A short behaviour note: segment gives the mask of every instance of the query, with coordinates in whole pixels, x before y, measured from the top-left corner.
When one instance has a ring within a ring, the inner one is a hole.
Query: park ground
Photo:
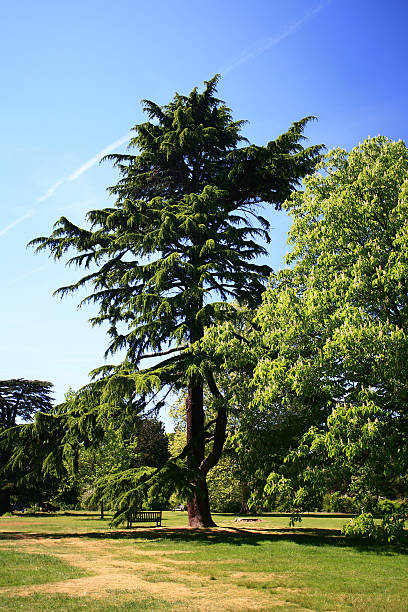
[[[32,612],[57,611],[67,612],[154,611],[200,612],[247,611],[373,611],[402,612],[408,610],[408,544],[379,546],[360,540],[347,540],[339,533],[345,518],[316,515],[305,518],[300,525],[290,529],[288,517],[267,515],[252,523],[236,523],[232,515],[213,515],[219,527],[202,530],[188,529],[186,513],[164,512],[163,527],[137,526],[131,530],[109,528],[109,517],[102,520],[94,513],[58,513],[54,515],[15,515],[0,517],[0,610]]]

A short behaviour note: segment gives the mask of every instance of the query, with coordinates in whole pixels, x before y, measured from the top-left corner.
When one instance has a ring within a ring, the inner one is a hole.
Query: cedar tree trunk
[[[187,442],[190,446],[187,458],[188,464],[192,469],[199,469],[204,459],[205,447],[204,430],[203,388],[202,384],[191,384],[188,388],[186,401],[187,423]],[[188,500],[188,515],[190,527],[206,527],[215,526],[211,516],[206,478],[206,474],[208,470],[204,472],[200,470],[202,475],[197,484],[197,486],[192,498]]]

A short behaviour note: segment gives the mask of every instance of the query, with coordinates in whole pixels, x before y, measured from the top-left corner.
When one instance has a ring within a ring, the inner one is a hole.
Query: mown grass
[[[126,593],[119,593],[114,596],[108,597],[102,601],[83,597],[73,597],[59,594],[55,595],[41,594],[37,593],[28,597],[22,596],[2,596],[0,593],[0,610],[10,612],[12,611],[31,612],[110,612],[113,610],[116,612],[165,612],[169,610],[168,603],[152,597],[141,595],[132,596],[130,599]]]
[[[11,516],[0,517],[0,531],[13,531],[13,525],[18,525],[18,531],[23,533],[33,530],[37,533],[83,533],[88,530],[92,533],[104,532],[110,529],[111,514],[107,513],[102,521],[97,512],[70,511],[51,514],[39,513],[35,514],[17,513]],[[260,529],[267,528],[285,530],[289,528],[289,519],[287,515],[275,515],[271,513],[259,517],[259,522],[239,525],[234,523],[235,515],[218,513],[213,516],[218,526],[242,526],[248,529]],[[346,519],[335,515],[329,517],[316,514],[312,516],[306,516],[299,525],[302,530],[310,528],[331,529],[341,529]],[[171,528],[176,527],[187,527],[187,512],[171,512],[163,512],[162,526]],[[136,525],[135,530],[151,526],[147,523],[143,525]]]
[[[298,532],[293,534],[277,535],[249,533],[215,539],[206,541],[202,536],[191,539],[180,537],[166,543],[166,551],[183,547],[186,552],[175,554],[172,558],[177,559],[179,570],[181,561],[185,560],[185,568],[204,579],[216,580],[222,585],[231,583],[248,589],[263,590],[284,597],[285,603],[314,610],[386,610],[398,612],[408,609],[408,559],[406,548],[373,547],[363,543],[344,541],[342,537],[335,538],[321,535],[303,534]],[[153,541],[138,544],[140,549],[149,550]],[[199,564],[192,566],[198,552]],[[152,580],[157,579],[157,575],[150,570]],[[154,541],[158,545],[165,543],[158,538]],[[137,559],[137,551],[132,558]],[[172,580],[171,574],[167,579]]]
[[[392,546],[375,546],[363,541],[344,539],[339,530],[345,518],[308,517],[295,529],[288,528],[288,517],[265,516],[257,523],[235,523],[232,515],[215,515],[219,529],[196,530],[182,529],[186,524],[186,514],[169,512],[164,514],[163,528],[140,526],[131,530],[108,529],[109,518],[102,521],[95,515],[12,517],[0,519],[0,556],[5,562],[0,564],[0,610],[23,610],[102,611],[175,610],[179,611],[260,610],[373,611],[401,612],[408,609],[408,545]],[[106,560],[106,571],[121,563],[130,578],[139,580],[137,589],[115,590],[115,583],[100,596],[69,592],[70,581],[80,570],[61,561],[69,552],[74,552],[91,575],[94,568],[97,574]],[[68,593],[45,593],[3,592],[7,586],[50,582],[50,576],[53,581],[67,581]],[[25,552],[26,542],[36,546],[36,552]],[[93,567],[97,560],[103,561],[98,570]],[[15,556],[6,558],[12,545]]]
[[[43,554],[29,554],[22,552],[16,552],[15,550],[1,549],[0,554],[1,563],[0,570],[0,587],[4,587],[26,585],[51,582],[76,578],[87,575],[87,572],[75,568],[61,560],[57,559],[51,555]]]

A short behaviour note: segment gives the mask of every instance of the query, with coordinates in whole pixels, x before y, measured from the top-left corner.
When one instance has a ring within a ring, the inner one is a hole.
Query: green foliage
[[[174,458],[182,454],[186,444],[186,435],[185,431],[175,431],[174,433],[168,434],[169,438],[169,450],[170,456]]]
[[[362,536],[378,542],[385,542],[390,543],[404,539],[404,530],[405,522],[408,517],[408,512],[399,515],[395,514],[385,514],[382,518],[380,523],[376,522],[371,513],[363,513],[352,519],[342,529],[342,533],[348,536]]]
[[[131,473],[137,478],[140,468],[161,468],[169,457],[168,448],[168,440],[164,432],[162,423],[153,419],[139,419],[134,422],[132,432],[127,431],[127,437],[123,436],[123,430],[114,429],[112,423],[108,423],[103,439],[98,446],[80,450],[78,469],[85,492],[85,502],[88,507],[92,507],[96,502],[104,501],[106,509],[111,507],[110,493],[105,491],[105,487],[109,490],[111,478],[120,483],[122,474],[127,473],[124,483]],[[135,504],[141,504],[138,496]],[[114,493],[113,502],[117,493]],[[142,474],[146,473],[142,470]]]
[[[14,432],[18,422],[24,422],[31,421],[36,413],[48,414],[52,408],[52,383],[45,381],[18,379],[0,380],[0,514],[10,510],[12,502],[24,505],[42,501],[46,497],[51,497],[59,484],[51,478],[38,478],[30,480],[25,477],[30,468],[35,462],[35,458],[31,456],[27,458],[26,462],[18,465],[12,461]]]
[[[85,505],[91,506],[102,501],[107,507],[124,493],[124,483],[128,483],[131,491],[135,490],[140,468],[144,467],[140,474],[148,474],[164,464],[168,456],[167,446],[168,442],[161,423],[155,420],[142,419],[132,408],[126,395],[120,402],[107,403],[105,395],[110,391],[97,383],[85,387],[77,393],[70,391],[66,397],[66,401],[48,413],[36,413],[33,423],[18,426],[9,431],[8,444],[14,448],[9,465],[14,474],[22,471],[21,483],[53,482],[55,487],[45,495],[44,488],[38,489],[34,502],[41,502],[44,498],[65,506],[76,506],[81,496]],[[140,497],[142,493],[138,492],[131,504],[136,506],[141,504]],[[116,510],[121,504],[113,506]]]
[[[228,410],[229,418],[227,428],[228,436],[226,444],[229,456],[234,458],[242,492],[242,511],[246,511],[247,501],[255,511],[280,509],[281,500],[266,498],[262,495],[266,479],[272,469],[278,469],[290,448],[296,444],[311,424],[320,423],[321,413],[319,407],[310,406],[307,410],[301,405],[289,407],[275,400],[266,407],[258,402],[253,401],[254,395],[253,375],[262,359],[269,356],[268,346],[264,342],[264,331],[255,318],[256,313],[247,308],[236,307],[236,313],[232,320],[206,330],[204,337],[200,344],[200,348],[212,361],[212,366],[217,373],[217,384],[228,401]],[[211,416],[211,397],[206,407]]]
[[[103,502],[105,507],[114,510],[114,514],[111,524],[116,527],[126,521],[128,513],[132,513],[142,509],[162,509],[168,506],[168,501],[173,491],[183,500],[191,496],[197,476],[194,472],[188,469],[183,462],[176,458],[168,460],[161,469],[146,467],[123,469],[110,473],[103,474],[93,482],[94,491],[88,503]]]
[[[408,309],[407,291],[408,253],[408,150],[404,143],[378,137],[366,141],[348,153],[339,149],[329,153],[319,167],[319,172],[305,180],[305,191],[294,193],[285,206],[294,220],[288,240],[293,247],[286,261],[292,266],[273,276],[257,317],[265,348],[254,375],[255,402],[266,409],[277,403],[289,411],[313,411],[319,417],[288,456],[280,470],[269,476],[265,492],[269,496],[284,496],[289,507],[299,510],[318,508],[325,491],[335,491],[352,499],[360,512],[367,516],[377,507],[379,496],[406,497],[408,457],[407,403]],[[385,513],[383,530],[391,537],[400,519],[394,514],[388,519]],[[365,530],[368,518],[354,521],[353,531]]]
[[[0,430],[9,428],[15,426],[18,421],[30,421],[37,411],[49,412],[52,406],[52,383],[44,381],[19,379],[0,380]]]
[[[152,486],[146,488],[139,485],[144,482],[145,478],[155,472],[154,468],[162,468],[169,457],[168,448],[168,440],[164,433],[163,424],[156,420],[139,418],[134,421],[132,431],[126,428],[126,438],[123,429],[114,429],[112,422],[107,424],[103,439],[96,448],[83,449],[80,454],[79,470],[82,475],[82,482],[85,489],[85,502],[88,507],[94,507],[96,503],[103,503],[106,509],[114,509],[122,520],[127,502],[129,512],[142,507],[149,509],[160,509],[167,506],[167,499],[165,493],[153,492]]]
[[[228,455],[224,455],[217,464],[210,471],[207,478],[208,488],[211,507],[214,512],[230,512],[237,513],[241,510],[243,498],[242,483],[239,478],[237,472],[237,464],[233,457]]]
[[[160,468],[165,464],[170,455],[168,450],[169,442],[168,438],[165,434],[163,423],[154,419],[141,419],[137,427],[137,432],[135,436],[134,449],[134,454],[131,460],[132,466],[136,467],[147,466]]]
[[[110,191],[117,199],[114,207],[89,212],[87,217],[92,229],[81,229],[62,217],[49,237],[37,238],[31,242],[38,250],[48,249],[55,259],[61,259],[69,249],[77,253],[68,263],[92,269],[89,273],[73,285],[58,290],[60,295],[75,291],[82,286],[91,286],[92,292],[81,304],[91,301],[99,305],[99,315],[92,319],[93,324],[109,323],[110,343],[107,354],[126,348],[126,358],[120,366],[97,370],[101,376],[116,374],[115,386],[111,380],[111,391],[122,393],[129,388],[144,397],[165,383],[184,387],[192,376],[205,375],[201,361],[185,351],[185,346],[201,337],[203,328],[225,316],[228,306],[221,307],[214,297],[234,298],[241,303],[253,303],[258,301],[271,268],[253,263],[254,258],[267,252],[254,240],[260,237],[268,239],[268,223],[258,212],[260,201],[272,203],[278,208],[303,176],[315,166],[320,147],[303,148],[300,144],[303,130],[310,117],[294,123],[287,133],[263,147],[252,145],[239,148],[241,121],[233,122],[230,110],[214,96],[218,77],[213,77],[200,95],[195,88],[189,96],[176,95],[173,101],[162,107],[150,101],[144,100],[144,109],[152,121],[135,126],[129,149],[138,148],[138,154],[110,155],[122,178]],[[150,350],[163,355],[169,345],[173,354],[156,365],[140,370],[137,366]]]
[[[90,499],[90,503],[95,502],[103,502],[105,507],[114,509],[114,516],[112,520],[112,525],[118,525],[126,521],[128,512],[135,512],[141,509],[143,501],[143,494],[140,483],[154,472],[153,468],[141,468],[137,469],[130,469],[104,474],[93,481],[94,492]]]
[[[352,514],[358,512],[358,506],[355,499],[349,496],[342,494],[338,491],[331,493],[327,492],[327,493],[323,495],[322,504],[322,510],[328,512],[343,513],[347,513]]]

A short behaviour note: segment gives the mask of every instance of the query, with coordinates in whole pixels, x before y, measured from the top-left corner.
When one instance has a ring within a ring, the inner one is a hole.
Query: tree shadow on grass
[[[85,532],[45,533],[5,532],[0,533],[0,541],[11,541],[28,539],[41,541],[47,539],[64,540],[76,538],[99,540],[133,541],[137,544],[137,540],[157,542],[169,540],[179,543],[188,542],[197,542],[205,545],[228,544],[238,546],[246,545],[258,546],[266,542],[277,542],[288,541],[299,545],[316,546],[329,546],[341,548],[354,548],[361,552],[370,552],[382,555],[408,554],[408,535],[403,542],[392,544],[376,544],[362,538],[345,538],[339,530],[333,529],[311,528],[265,529],[259,530],[234,527],[202,529],[157,527],[148,528],[142,527],[137,527],[130,529],[113,529],[108,531],[94,532]]]

